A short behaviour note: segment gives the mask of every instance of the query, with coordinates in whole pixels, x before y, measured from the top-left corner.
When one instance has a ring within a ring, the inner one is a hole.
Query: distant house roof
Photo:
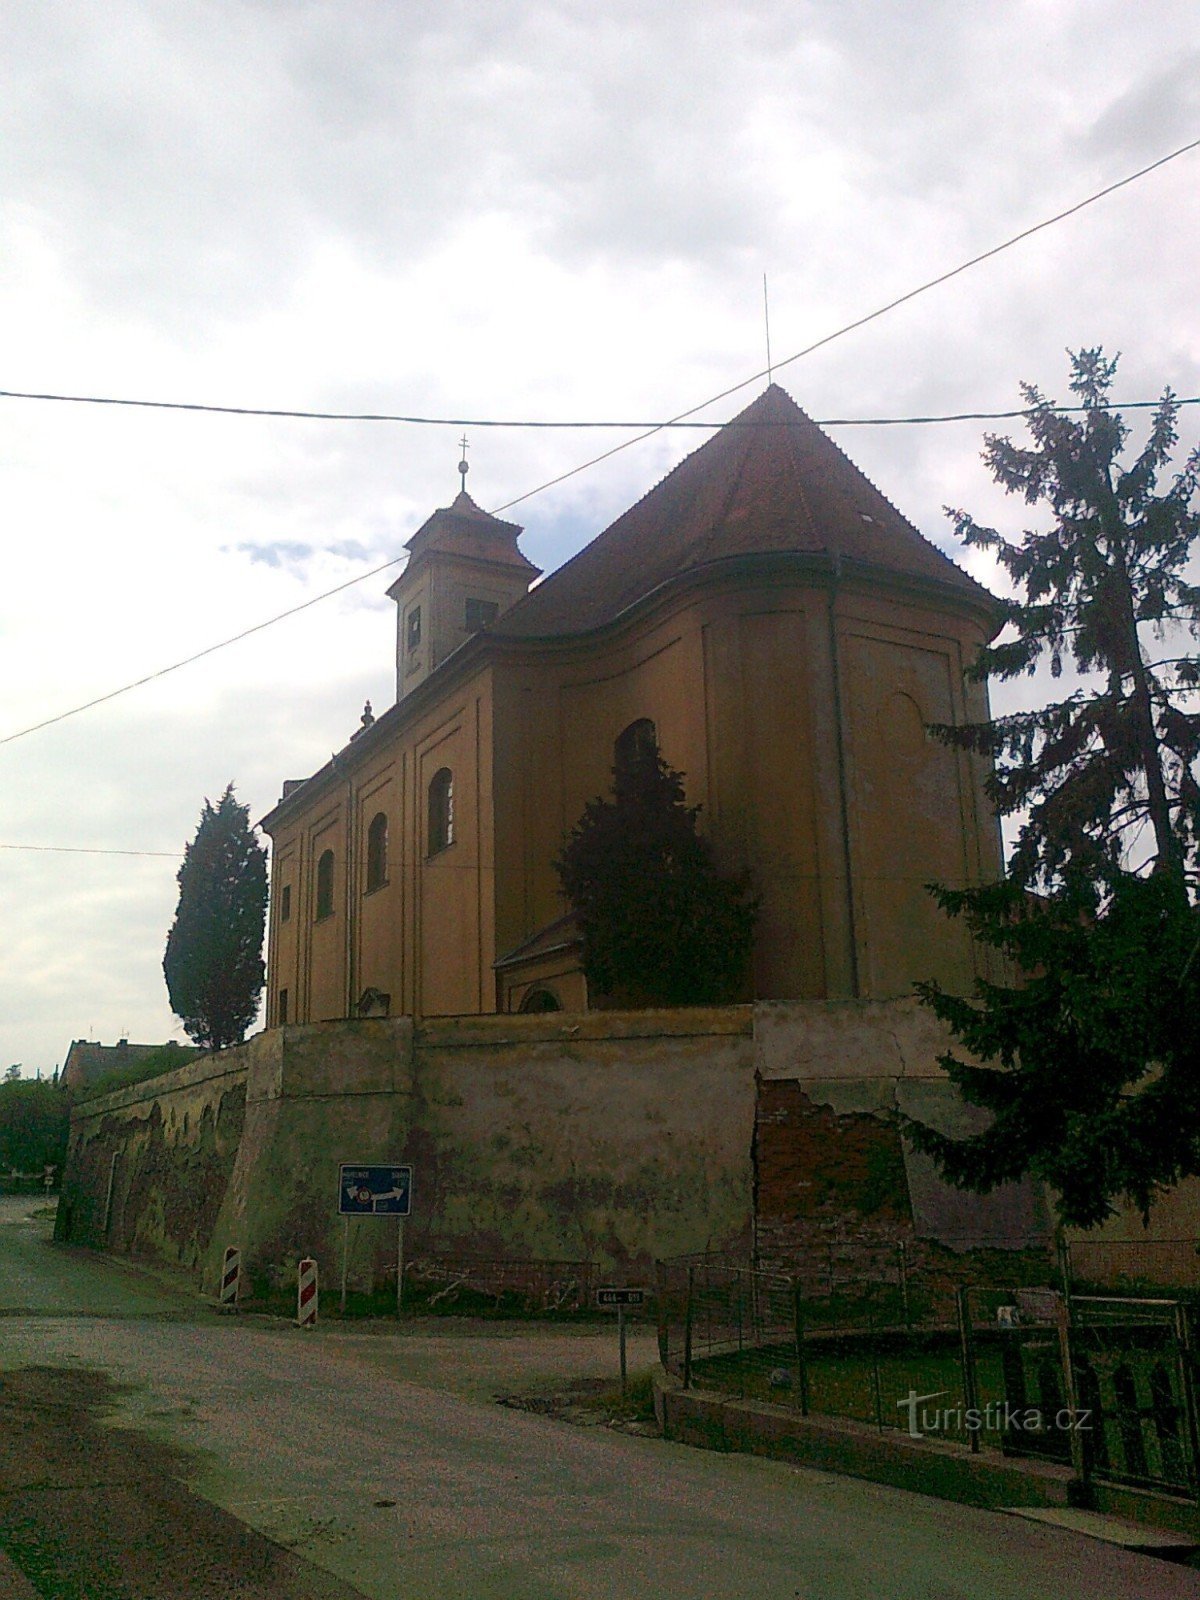
[[[122,1038],[114,1045],[108,1046],[85,1040],[72,1040],[59,1079],[60,1087],[76,1089],[93,1084],[106,1075],[129,1066],[153,1052],[164,1048],[163,1044],[136,1044]],[[197,1053],[196,1047],[176,1045],[182,1059]]]
[[[673,577],[733,557],[787,552],[814,554],[896,575],[933,582],[980,606],[995,609],[996,600],[921,534],[778,385],[773,385],[683,462],[614,523],[501,617],[493,631],[507,637],[548,637],[588,631],[606,624]]]

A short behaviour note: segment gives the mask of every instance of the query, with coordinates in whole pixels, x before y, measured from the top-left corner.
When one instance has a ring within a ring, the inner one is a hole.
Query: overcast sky
[[[764,365],[762,277],[769,275],[772,349],[777,360],[1200,135],[1200,13],[1192,0],[907,0],[752,0],[708,5],[425,0],[196,0],[191,4],[4,0],[0,101],[0,388],[273,407],[512,419],[665,419],[753,375]],[[425,516],[456,493],[459,428],[226,417],[0,399],[3,576],[0,587],[0,738],[145,675],[393,558]],[[0,746],[0,846],[0,874],[0,1061],[50,1073],[74,1039],[183,1037],[167,1003],[160,958],[176,901],[176,856],[230,778],[256,818],[349,738],[367,696],[379,711],[394,700],[392,571],[112,703]],[[1065,397],[1068,347],[1122,351],[1118,398],[1200,394],[1200,152],[1195,152],[777,374],[814,418],[892,416],[1008,408],[1023,378]],[[834,430],[834,437],[926,535],[951,549],[946,502],[1019,528],[1022,507],[999,499],[979,458],[983,423]],[[704,437],[676,430],[639,444],[516,507],[529,557],[553,569]],[[628,435],[473,428],[469,490],[495,509]],[[761,388],[754,383],[705,415],[731,416]],[[1200,438],[1198,406],[1183,411],[1184,441]],[[48,847],[166,855],[64,854]]]

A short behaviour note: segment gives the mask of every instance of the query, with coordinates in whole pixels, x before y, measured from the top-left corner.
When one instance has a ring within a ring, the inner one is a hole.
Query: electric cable
[[[1097,191],[1069,207],[1021,231],[1011,237],[828,334],[773,365],[774,370],[787,366],[1010,248],[1037,233],[1052,226],[1200,146],[1198,138]],[[2,746],[98,706],[178,670],[323,601],[401,562],[400,556],[179,661],[61,713],[0,738]],[[579,474],[667,428],[678,426],[708,407],[767,376],[764,368],[663,423],[655,424],[582,463],[493,509],[492,515],[507,510]],[[225,410],[238,414],[330,416],[329,414],[288,412],[255,412],[252,408],[212,407],[180,402],[133,401],[45,395],[36,398],[75,399],[85,403],[136,405],[189,410]],[[365,414],[345,420],[431,420]],[[992,420],[1029,414],[1032,408],[1009,414],[996,414]],[[12,391],[0,391],[0,397],[35,398]],[[1157,402],[1136,402],[1143,406]],[[983,420],[964,417],[958,420]]]

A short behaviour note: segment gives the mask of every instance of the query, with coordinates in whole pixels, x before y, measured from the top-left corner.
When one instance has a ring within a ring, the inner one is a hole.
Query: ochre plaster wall
[[[1125,1207],[1099,1228],[1087,1230],[1069,1228],[1064,1231],[1073,1277],[1085,1290],[1091,1284],[1122,1287],[1134,1293],[1145,1284],[1194,1288],[1200,1280],[1200,1179],[1190,1178],[1169,1190],[1156,1201],[1146,1222],[1135,1208]]]
[[[639,717],[653,720],[665,761],[685,774],[688,801],[702,807],[700,823],[725,870],[747,873],[761,902],[752,983],[756,999],[888,998],[909,994],[914,979],[935,976],[948,987],[969,991],[976,966],[965,926],[942,915],[924,887],[932,880],[958,885],[993,877],[1000,869],[999,837],[982,792],[983,765],[929,738],[926,722],[959,722],[980,712],[977,693],[965,699],[961,673],[984,637],[978,620],[909,596],[798,580],[759,584],[730,578],[675,593],[607,634],[569,648],[536,651],[498,663],[496,697],[496,948],[503,955],[563,912],[552,861],[587,801],[609,790],[615,737]]]
[[[976,883],[999,872],[999,837],[982,792],[983,765],[930,739],[924,724],[981,715],[983,689],[964,690],[962,672],[984,637],[985,619],[949,600],[879,582],[841,580],[791,567],[768,580],[759,571],[710,573],[650,599],[596,635],[552,641],[499,642],[486,666],[457,668],[454,660],[382,729],[347,747],[275,827],[268,1022],[280,1020],[280,989],[288,989],[290,1020],[304,1022],[346,1016],[368,986],[391,996],[391,1015],[487,1014],[498,1006],[494,964],[564,912],[553,861],[588,800],[610,791],[614,740],[635,719],[653,720],[666,762],[680,771],[722,868],[748,874],[761,905],[749,998],[790,1000],[899,997],[925,976],[969,992],[977,961],[962,921],[945,918],[924,889],[927,882]],[[428,783],[442,765],[454,773],[455,843],[431,857],[427,833]],[[367,829],[380,808],[389,818],[389,882],[368,894],[365,888]],[[337,857],[334,915],[315,921],[312,881],[317,858],[327,844]],[[292,882],[292,919],[279,921],[282,882]]]
[[[394,739],[359,755],[352,743],[304,806],[274,835],[268,971],[268,1026],[280,1025],[281,991],[287,989],[289,1023],[345,1019],[368,987],[389,995],[391,1014],[430,1015],[487,1012],[495,1007],[493,911],[494,906],[491,675],[484,671],[432,706]],[[453,842],[432,852],[428,831],[430,781],[444,767],[453,777]],[[387,875],[384,884],[367,890],[368,835],[372,820],[381,811],[388,819]],[[333,914],[316,917],[316,865],[325,848],[333,849],[335,864]],[[283,885],[291,886],[289,919],[281,919]]]

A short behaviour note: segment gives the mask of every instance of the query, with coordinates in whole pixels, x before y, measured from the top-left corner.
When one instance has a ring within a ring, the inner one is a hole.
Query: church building
[[[748,1000],[884,999],[904,995],[922,977],[968,993],[980,961],[962,925],[939,912],[925,884],[971,885],[1000,874],[1000,838],[979,759],[936,742],[927,726],[986,718],[985,688],[964,682],[964,668],[1001,623],[997,601],[927,540],[775,384],[544,582],[519,547],[520,527],[484,512],[464,490],[411,536],[409,563],[389,591],[397,606],[396,701],[306,782],[291,782],[262,825],[273,839],[267,1026],[367,1015],[437,1016],[589,1007],[580,941],[551,864],[588,800],[609,792],[614,764],[631,743],[653,739],[684,783],[721,868],[746,875],[760,903]]]

